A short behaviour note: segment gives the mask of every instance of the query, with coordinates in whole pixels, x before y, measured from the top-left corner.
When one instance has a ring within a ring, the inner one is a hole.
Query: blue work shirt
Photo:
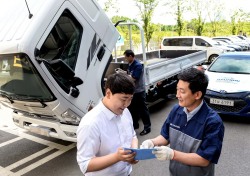
[[[175,150],[187,153],[196,153],[205,159],[210,161],[210,164],[206,167],[197,167],[186,165],[171,159],[169,168],[172,176],[192,175],[193,176],[214,176],[214,164],[217,164],[219,158],[221,153],[224,134],[224,126],[222,121],[218,114],[203,102],[203,104],[198,112],[187,122],[187,116],[182,107],[176,104],[171,111],[161,130],[161,134],[164,138],[170,142],[170,147]]]
[[[128,70],[129,74],[136,80],[135,83],[135,93],[137,93],[145,91],[144,74],[143,75],[144,71],[143,65],[137,60],[135,58],[134,61],[129,65]]]

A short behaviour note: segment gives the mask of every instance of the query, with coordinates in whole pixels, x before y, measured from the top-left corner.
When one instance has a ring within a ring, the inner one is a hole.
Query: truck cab
[[[103,85],[104,74],[110,61],[113,48],[119,36],[117,31],[104,12],[95,0],[29,0],[26,5],[25,1],[14,0],[2,3],[0,9],[0,89],[0,102],[7,107],[13,109],[13,120],[16,125],[29,131],[48,136],[70,141],[76,141],[76,129],[81,119],[99,100],[103,95],[103,91],[102,86],[96,86],[96,84]]]

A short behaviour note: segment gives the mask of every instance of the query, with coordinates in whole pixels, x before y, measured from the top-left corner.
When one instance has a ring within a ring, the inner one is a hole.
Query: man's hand
[[[148,139],[149,140],[146,140],[143,142],[142,143],[140,146],[140,149],[149,149],[154,147],[154,144],[152,140]]]
[[[157,150],[151,152],[154,154],[155,154],[155,155],[158,160],[172,160],[174,156],[174,152],[173,149],[170,148],[166,146],[162,146],[158,147],[153,147]]]
[[[119,148],[118,149],[116,153],[117,156],[119,161],[122,161],[127,162],[131,164],[135,164],[139,161],[134,160],[134,158],[136,155],[136,153],[129,150],[125,150],[121,147]]]

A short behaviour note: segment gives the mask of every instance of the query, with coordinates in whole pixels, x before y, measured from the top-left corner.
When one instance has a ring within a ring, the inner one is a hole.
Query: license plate
[[[30,126],[29,131],[30,129],[30,133],[31,132],[45,136],[49,136],[49,130],[47,129],[41,128],[38,126]]]
[[[221,105],[228,106],[234,106],[234,101],[229,100],[221,99],[210,98],[210,103],[213,104]]]

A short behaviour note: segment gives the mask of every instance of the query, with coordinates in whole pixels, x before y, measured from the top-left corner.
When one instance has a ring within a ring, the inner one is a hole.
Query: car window
[[[209,43],[204,40],[200,38],[195,38],[195,44],[198,46],[211,46]]]
[[[248,57],[234,56],[236,57],[221,56],[215,61],[214,62],[208,70],[209,71],[214,72],[231,73],[248,74],[250,74],[250,56]]]
[[[192,46],[192,43],[193,39],[191,38],[168,38],[167,40],[167,38],[163,40],[163,45],[166,46]]]

